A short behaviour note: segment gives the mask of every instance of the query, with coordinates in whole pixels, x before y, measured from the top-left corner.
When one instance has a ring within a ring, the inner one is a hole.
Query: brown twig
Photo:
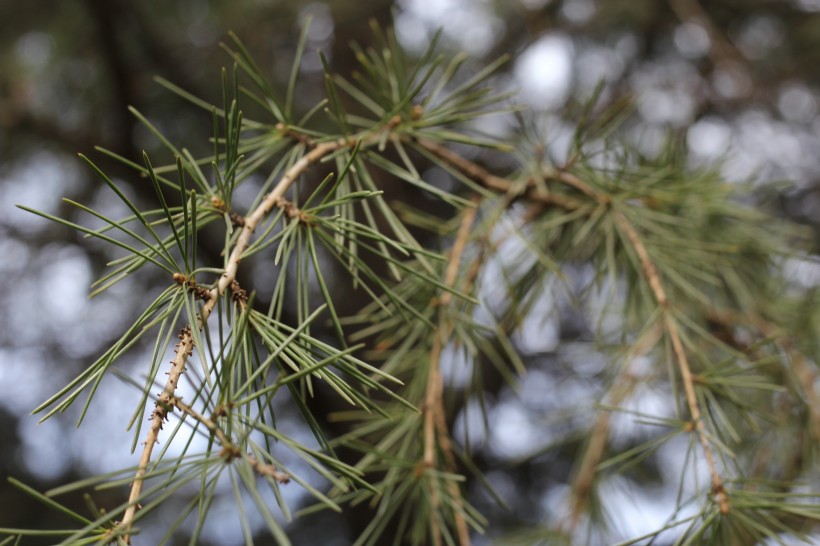
[[[165,386],[159,396],[151,417],[151,424],[144,445],[129,497],[129,505],[118,527],[125,531],[124,540],[130,544],[130,533],[140,498],[144,479],[151,456],[154,445],[158,443],[158,436],[161,429],[173,404],[174,395],[179,379],[185,368],[188,356],[192,354],[194,346],[193,336],[190,326],[186,326],[178,336],[180,340],[175,350],[176,354]]]
[[[703,419],[694,386],[694,380],[688,358],[679,334],[677,324],[669,309],[669,302],[657,271],[638,233],[621,211],[615,210],[614,215],[615,221],[627,238],[638,256],[641,266],[658,304],[662,309],[665,329],[672,345],[680,373],[688,406],[690,411],[693,428],[700,442],[712,480],[712,492],[715,496],[721,514],[729,514],[729,500],[722,477],[718,471],[712,447],[707,435]]]
[[[529,201],[546,205],[554,205],[570,210],[574,210],[583,206],[583,202],[570,196],[559,193],[546,191],[536,185],[534,181],[527,181],[522,190],[513,182],[509,180],[492,174],[482,167],[437,143],[426,139],[416,139],[415,142],[424,149],[443,160],[454,167],[465,176],[480,183],[487,188],[498,192],[508,194],[518,191],[522,191],[521,197]]]
[[[430,356],[430,365],[423,407],[424,413],[424,442],[423,463],[426,468],[437,468],[436,446],[440,449],[445,459],[445,465],[448,470],[455,470],[456,464],[445,416],[443,400],[443,379],[441,374],[440,359],[443,348],[448,341],[453,329],[450,319],[445,316],[443,311],[439,321]],[[451,287],[455,285],[463,253],[468,241],[471,227],[477,213],[477,206],[466,209],[449,257],[444,282],[446,286]],[[451,481],[447,481],[448,492],[453,496],[455,522],[460,546],[470,546],[469,528],[463,514],[463,500],[458,485]],[[431,517],[433,541],[438,546],[441,542],[441,534],[436,517]],[[431,486],[431,500],[433,512],[438,512],[441,503],[436,486]],[[445,309],[452,299],[452,292],[444,292],[439,301],[440,308]],[[477,205],[477,198],[472,201]]]
[[[188,415],[205,426],[208,430],[212,432],[219,442],[226,456],[233,458],[238,457],[243,457],[250,465],[255,472],[261,476],[268,476],[273,477],[278,483],[287,484],[290,480],[290,476],[286,473],[280,471],[272,465],[263,463],[252,455],[247,455],[243,456],[227,436],[222,429],[214,420],[203,415],[190,406],[184,403],[177,397],[173,397],[171,403],[183,413]]]
[[[182,400],[178,397],[175,396],[170,400],[170,404],[177,408],[184,414],[188,415],[205,426],[209,431],[213,433],[216,438],[222,447],[230,446],[231,442],[220,427],[213,420],[206,417],[198,412],[191,406],[182,402]]]

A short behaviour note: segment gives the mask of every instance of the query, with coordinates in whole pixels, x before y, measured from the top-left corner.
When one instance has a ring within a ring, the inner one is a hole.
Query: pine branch
[[[199,312],[197,328],[202,330],[218,301],[236,281],[236,277],[243,254],[251,244],[251,239],[258,225],[276,208],[281,208],[291,217],[300,215],[300,211],[285,198],[285,194],[294,182],[312,165],[340,149],[373,146],[390,137],[390,131],[396,127],[397,122],[391,122],[381,129],[355,137],[343,138],[319,143],[301,138],[295,131],[288,131],[295,139],[311,148],[309,152],[301,157],[285,172],[276,186],[249,215],[242,217],[240,234],[235,241],[224,271],[215,287],[210,292]],[[188,356],[192,355],[194,344],[193,334],[190,327],[186,327],[180,335],[180,347],[169,371],[169,377],[152,414],[151,423],[129,497],[129,507],[119,525],[128,540],[142,490],[142,486],[152,452],[163,423],[167,416],[168,406],[174,398],[179,378],[184,371]]]
[[[218,300],[235,281],[242,255],[250,244],[251,238],[259,223],[276,207],[288,203],[284,199],[285,193],[299,176],[313,164],[325,156],[343,147],[350,147],[353,143],[346,138],[317,145],[288,169],[275,188],[253,212],[244,218],[244,224],[231,253],[226,267],[217,284],[210,292],[210,297],[206,300],[199,313],[197,328],[202,329],[206,323]],[[191,327],[187,326],[180,335],[180,343],[165,386],[156,404],[151,420],[151,424],[140,459],[129,497],[129,507],[119,525],[125,532],[125,541],[130,542],[130,532],[141,495],[143,482],[159,432],[165,419],[181,375],[185,369],[187,358],[193,353],[194,343]]]
[[[772,265],[787,231],[750,229],[764,218],[750,208],[737,207],[727,184],[693,173],[672,159],[661,167],[608,146],[612,128],[581,122],[570,155],[562,168],[543,164],[544,149],[525,141],[515,159],[523,160],[522,170],[501,177],[453,150],[450,145],[480,146],[510,154],[514,146],[463,128],[503,97],[480,87],[496,63],[463,82],[453,82],[462,59],[444,63],[431,47],[414,66],[403,57],[394,35],[380,35],[380,47],[357,50],[363,70],[350,80],[325,74],[328,99],[297,121],[293,106],[307,31],[303,32],[284,102],[266,81],[239,41],[231,56],[261,90],[261,97],[243,89],[274,121],[269,124],[244,119],[223,78],[225,103],[218,109],[177,89],[178,93],[214,113],[213,156],[195,159],[138,116],[172,153],[184,159],[158,169],[123,162],[150,177],[163,207],[154,211],[140,211],[111,180],[94,167],[134,214],[123,221],[81,208],[107,223],[96,232],[67,221],[60,222],[130,252],[103,281],[100,291],[147,263],[166,270],[177,284],[169,286],[104,357],[46,402],[37,411],[54,406],[47,417],[68,407],[89,386],[93,393],[109,367],[144,331],[159,325],[159,333],[146,385],[156,384],[160,363],[183,310],[188,313],[163,390],[155,398],[137,469],[117,474],[121,484],[130,479],[129,501],[83,525],[66,542],[97,534],[129,544],[135,523],[192,479],[216,471],[206,491],[192,501],[173,526],[181,525],[196,505],[212,502],[222,465],[237,461],[229,473],[241,511],[243,493],[250,494],[278,544],[290,543],[256,486],[260,476],[272,489],[287,520],[290,514],[278,486],[292,480],[314,496],[321,506],[342,509],[335,499],[378,506],[356,544],[374,546],[395,530],[395,540],[470,546],[470,528],[482,530],[483,518],[471,505],[458,475],[459,461],[480,482],[479,466],[461,454],[450,431],[442,357],[453,347],[473,364],[471,389],[454,388],[455,413],[524,371],[527,354],[510,337],[535,316],[540,296],[555,297],[552,281],[565,281],[577,263],[594,274],[575,288],[575,278],[566,284],[569,299],[600,290],[608,295],[600,322],[613,307],[624,314],[615,331],[618,346],[633,338],[624,355],[616,357],[621,368],[598,375],[610,382],[574,469],[568,516],[556,530],[574,540],[585,512],[594,518],[596,484],[607,468],[637,464],[675,435],[686,433],[694,459],[705,461],[712,485],[699,517],[684,521],[683,538],[769,536],[796,521],[818,519],[803,500],[779,502],[793,492],[790,485],[774,484],[765,492],[732,480],[732,446],[745,442],[737,416],[757,431],[771,401],[757,407],[743,395],[751,389],[757,402],[783,386],[767,380],[774,359],[787,361],[798,385],[787,402],[797,405],[805,400],[811,422],[806,436],[820,437],[820,402],[810,352],[757,313],[762,282],[746,271]],[[624,408],[648,377],[635,377],[633,362],[661,346],[676,387],[677,420],[647,416],[650,423],[670,427],[668,432],[601,462],[608,450],[614,412]],[[290,297],[292,275],[278,275],[267,315],[250,307],[248,293],[238,283],[239,264],[257,253],[275,252],[275,264],[296,275],[296,327],[279,322]],[[175,409],[182,415],[166,444],[175,445],[176,433],[185,423],[209,439],[208,451],[181,472],[183,457],[167,465],[158,435]],[[354,409],[341,415],[358,421],[340,440],[327,437],[310,403],[317,381]],[[383,175],[411,186],[457,211],[447,222],[431,212],[399,208],[384,197]],[[276,426],[272,405],[276,393],[286,392],[311,428],[321,449],[307,449]],[[374,302],[354,318],[337,313],[327,256]],[[201,268],[195,252],[198,231],[208,222],[225,219],[224,262]],[[332,486],[328,494],[318,491],[272,453],[273,442],[295,453]],[[411,223],[449,238],[456,231],[443,275],[434,262],[445,258],[421,246],[408,228]],[[197,403],[182,403],[177,388],[195,349],[203,359]],[[320,161],[339,168],[303,197],[286,197],[298,180]],[[236,187],[266,169],[264,181],[247,216],[232,209]],[[416,154],[431,161],[465,185],[460,191],[449,191],[427,179]],[[311,336],[311,323],[325,312],[342,349]],[[669,0],[684,19],[703,19],[706,15],[697,0]],[[315,113],[325,110],[339,132],[331,135],[305,126]],[[355,468],[335,458],[336,441],[365,453]],[[371,356],[382,365],[361,361],[347,341],[375,340]],[[496,281],[506,298],[495,309],[481,280]],[[124,374],[120,376],[143,391],[134,419],[145,414],[149,391]],[[763,448],[752,463],[754,478],[773,460]],[[603,143],[602,164],[589,159],[585,142]],[[169,207],[162,188],[179,191],[182,207]],[[358,103],[360,114],[350,115],[339,92]],[[172,482],[149,485],[146,482],[170,469]],[[596,341],[612,346],[608,326],[601,326]],[[199,284],[194,275],[216,273],[213,284]],[[193,178],[199,196],[186,192],[186,178]],[[213,165],[216,181],[206,178],[201,167]],[[326,304],[316,307],[312,291],[318,289]],[[270,444],[256,445],[249,435],[260,434]],[[804,462],[788,463],[796,479]],[[350,337],[345,325],[366,324]],[[92,481],[59,488],[61,492],[88,486]],[[178,184],[163,177],[176,167]],[[379,476],[373,484],[365,482],[365,472]],[[232,91],[236,98],[241,90],[235,76]],[[682,524],[674,519],[658,533]],[[770,518],[755,528],[757,514]],[[135,240],[128,244],[106,233]],[[743,321],[742,333],[730,327]]]
[[[615,221],[630,243],[639,260],[645,278],[663,314],[662,320],[666,332],[671,342],[684,387],[685,395],[691,416],[692,430],[697,436],[700,444],[711,476],[712,490],[721,513],[725,515],[729,512],[729,502],[723,479],[718,471],[713,449],[706,432],[701,410],[694,387],[695,383],[687,355],[680,337],[677,324],[670,311],[671,306],[657,270],[641,238],[636,230],[620,210],[614,209],[612,213]],[[439,157],[450,163],[466,175],[483,184],[490,190],[509,192],[514,188],[513,182],[491,174],[480,166],[435,143],[419,140],[419,144]],[[564,171],[545,172],[548,178],[566,185],[593,199],[603,206],[611,207],[611,198],[597,191],[575,175]],[[534,180],[528,180],[525,185],[527,198],[540,203],[560,206],[571,209],[580,208],[581,204],[578,200],[543,191],[538,188]]]

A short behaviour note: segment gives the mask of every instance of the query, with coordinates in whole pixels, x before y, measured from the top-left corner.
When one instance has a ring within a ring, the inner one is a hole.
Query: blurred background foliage
[[[441,26],[445,52],[466,51],[475,70],[505,53],[512,56],[493,81],[501,89],[521,89],[520,99],[545,114],[532,122],[534,139],[557,164],[566,157],[582,107],[602,82],[602,102],[631,101],[637,113],[623,126],[624,137],[650,160],[668,152],[672,141],[689,166],[716,163],[726,179],[753,182],[753,199],[776,214],[820,230],[820,125],[817,115],[820,53],[820,0],[469,0],[327,1],[88,0],[0,2],[0,267],[3,289],[0,293],[0,476],[13,475],[39,490],[93,473],[134,464],[121,447],[130,444],[123,425],[132,406],[118,407],[116,396],[101,399],[81,431],[74,430],[71,414],[38,426],[28,412],[80,370],[123,330],[149,293],[157,292],[165,280],[141,277],[144,286],[122,285],[89,301],[85,289],[99,274],[108,257],[99,245],[12,207],[15,202],[72,219],[75,212],[59,200],[63,195],[104,209],[111,196],[75,156],[78,151],[97,158],[112,178],[128,183],[129,196],[147,205],[155,198],[150,185],[93,151],[96,144],[138,161],[144,149],[159,163],[172,158],[127,109],[134,105],[172,140],[196,152],[208,150],[211,119],[153,81],[157,75],[210,102],[222,101],[218,68],[231,63],[219,44],[235,31],[273,83],[284,87],[302,23],[312,18],[296,101],[308,108],[324,94],[323,74],[316,50],[324,51],[334,71],[347,75],[357,66],[349,42],[368,43],[370,19],[395,28],[402,46],[419,54]],[[547,521],[577,454],[577,441],[539,452],[544,443],[542,424],[556,420],[560,399],[544,400],[543,392],[561,384],[564,395],[592,389],[603,364],[590,345],[588,318],[564,312],[558,320],[548,300],[539,300],[541,319],[524,322],[515,340],[531,371],[516,393],[497,378],[486,388],[491,432],[473,452],[477,464],[510,505],[502,509],[477,488],[467,488],[489,521],[490,534]],[[294,522],[290,531],[300,544],[349,544],[372,516],[365,508],[340,514],[320,513]],[[59,527],[59,518],[0,482],[0,527]],[[620,522],[626,536],[649,530],[634,522],[648,516],[659,475],[630,476],[645,488]],[[812,256],[790,268],[794,281],[809,290],[820,281],[820,269]],[[213,524],[212,544],[229,545],[242,540],[228,525]],[[271,271],[261,266],[241,272],[258,285],[271,278]],[[213,242],[203,237],[201,253],[217,255],[223,242],[215,232]],[[512,121],[501,117],[475,129],[509,131]],[[105,387],[129,397],[135,394],[111,378]],[[411,207],[430,207],[423,196],[405,195]],[[122,502],[127,492],[109,491],[111,506]],[[435,184],[449,184],[440,170],[428,173]],[[473,158],[492,167],[505,160],[489,156]],[[454,421],[473,419],[470,406]],[[140,354],[133,356],[133,370],[140,370]],[[349,301],[346,309],[357,309],[363,302]],[[230,522],[230,502],[221,511]]]

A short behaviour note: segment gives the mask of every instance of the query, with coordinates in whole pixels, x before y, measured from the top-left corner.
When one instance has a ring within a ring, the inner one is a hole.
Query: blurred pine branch
[[[715,168],[690,168],[674,142],[656,158],[646,158],[626,144],[618,130],[630,112],[629,100],[601,108],[595,96],[583,110],[570,152],[562,164],[547,161],[531,123],[536,115],[510,102],[510,93],[496,91],[493,75],[504,58],[471,76],[461,75],[463,57],[446,60],[433,43],[415,60],[401,50],[393,33],[374,26],[375,46],[354,49],[361,69],[348,78],[331,72],[325,58],[325,97],[303,113],[294,102],[307,32],[303,32],[285,90],[273,89],[237,36],[226,49],[235,66],[222,74],[223,104],[213,105],[162,79],[161,84],[202,109],[213,123],[212,154],[198,157],[171,141],[137,109],[131,112],[168,148],[174,163],[155,167],[146,154],[141,165],[106,151],[150,182],[161,208],[142,211],[96,163],[82,157],[125,206],[121,219],[69,201],[105,225],[95,229],[23,207],[124,251],[94,287],[98,294],[152,266],[165,272],[167,287],[107,352],[35,410],[47,419],[84,398],[80,423],[109,372],[138,389],[132,449],[142,454],[136,467],[40,493],[15,480],[13,485],[75,521],[74,528],[57,532],[0,528],[9,542],[28,535],[59,536],[62,544],[129,543],[170,498],[186,498],[185,508],[168,526],[165,538],[189,529],[191,544],[200,540],[220,483],[235,497],[245,542],[253,543],[252,519],[261,520],[276,544],[291,544],[285,522],[319,509],[343,511],[366,503],[373,516],[355,544],[468,544],[488,523],[473,501],[477,490],[503,504],[505,492],[492,488],[491,464],[478,465],[470,435],[493,434],[493,427],[516,427],[487,419],[486,401],[505,385],[525,387],[532,362],[520,341],[525,321],[561,309],[560,301],[587,317],[595,350],[606,363],[593,379],[596,396],[566,401],[559,386],[541,393],[562,425],[533,440],[529,460],[564,448],[577,451],[554,517],[539,529],[511,529],[497,540],[503,544],[649,543],[661,535],[677,544],[738,545],[807,537],[816,529],[820,506],[810,487],[820,424],[815,374],[817,309],[788,277],[788,263],[804,258],[805,233],[749,204],[750,189],[723,181]],[[616,525],[618,507],[608,496],[623,477],[652,471],[668,450],[681,452],[676,504],[664,527],[645,537],[623,537]],[[131,497],[117,508],[82,515],[59,504],[60,494],[99,488],[127,488]],[[153,353],[138,377],[114,367],[142,336],[156,335]],[[268,260],[278,273],[270,286],[242,286],[236,273],[249,260]],[[220,262],[206,262],[196,255],[198,233],[218,225],[225,237]],[[346,433],[332,436],[321,425],[311,403],[318,397],[332,398]],[[476,129],[475,119],[503,111],[521,122],[510,134],[487,135]],[[308,439],[279,428],[276,407],[295,407],[313,436]],[[356,313],[344,313],[338,303],[347,291],[362,292],[368,300]],[[312,503],[293,513],[283,489],[300,488]],[[423,194],[436,208],[422,211],[397,188]],[[249,120],[242,109],[248,100],[265,117]],[[651,392],[662,403],[639,409],[642,394]],[[464,415],[470,407],[482,416],[478,432]],[[426,175],[432,167],[446,173],[445,185]],[[636,433],[617,435],[616,422],[631,424]]]

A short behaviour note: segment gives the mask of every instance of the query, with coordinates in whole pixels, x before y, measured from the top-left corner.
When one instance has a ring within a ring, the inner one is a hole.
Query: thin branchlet
[[[444,457],[444,468],[451,472],[457,470],[446,420],[446,412],[444,406],[444,387],[441,369],[441,355],[443,347],[449,342],[453,329],[452,319],[447,309],[453,297],[451,292],[445,291],[439,299],[439,320],[431,351],[425,398],[423,403],[424,417],[424,446],[423,463],[427,469],[437,469],[438,463],[436,454],[439,449]],[[471,229],[478,210],[478,198],[473,197],[474,206],[466,209],[453,246],[450,251],[444,281],[446,287],[454,288],[461,268],[462,256],[467,246]],[[463,499],[458,485],[450,480],[447,483],[447,490],[453,499],[455,524],[461,546],[468,546],[470,542],[469,528],[463,514]],[[433,513],[438,513],[441,508],[441,501],[437,485],[431,482],[439,478],[430,475],[430,487],[431,509]],[[442,538],[437,517],[430,518],[431,532],[435,544],[441,544]]]

